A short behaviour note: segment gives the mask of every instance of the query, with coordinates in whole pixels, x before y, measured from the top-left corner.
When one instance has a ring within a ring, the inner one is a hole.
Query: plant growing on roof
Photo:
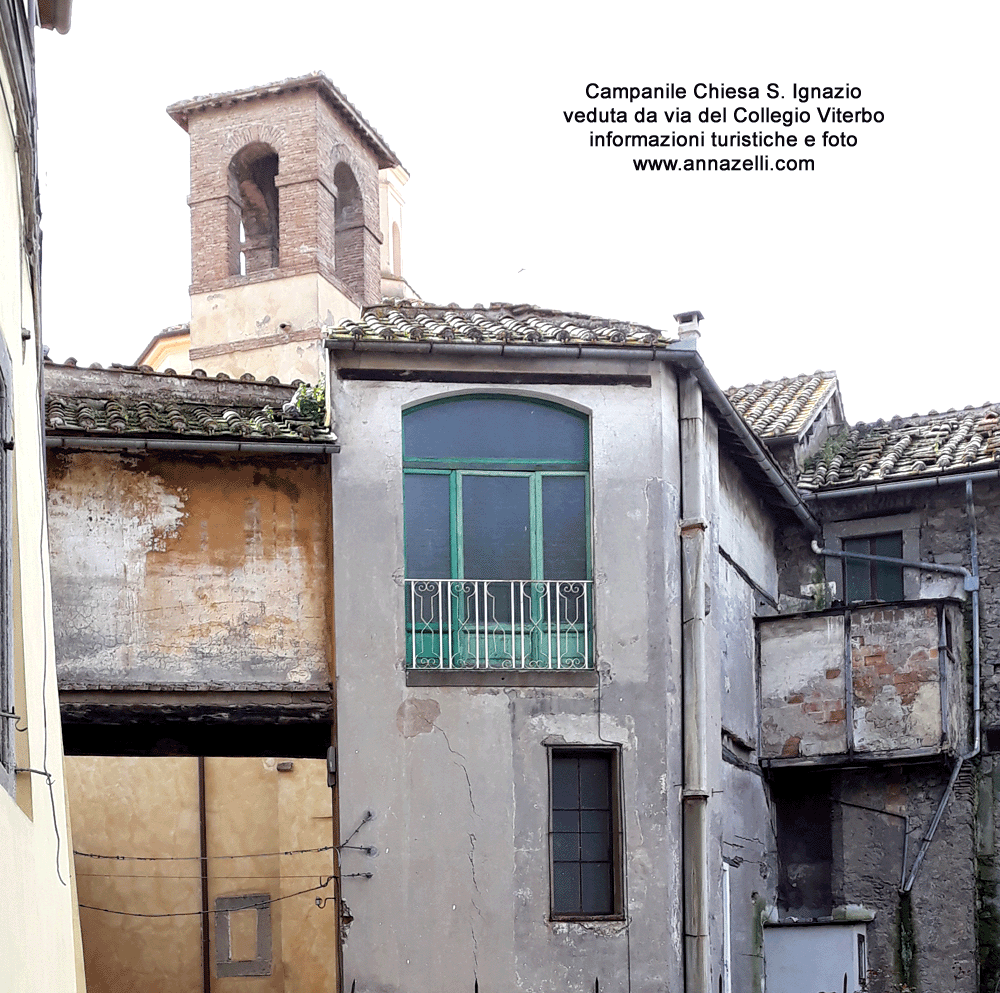
[[[316,423],[323,423],[326,416],[325,385],[325,377],[321,375],[316,385],[302,384],[298,387],[291,400],[283,406],[283,413],[287,416],[295,417],[297,413],[300,418],[312,421]]]

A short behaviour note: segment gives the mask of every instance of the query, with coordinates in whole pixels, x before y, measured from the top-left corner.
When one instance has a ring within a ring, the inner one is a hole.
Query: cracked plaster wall
[[[595,988],[618,993],[627,990],[631,942],[632,988],[680,988],[680,844],[679,581],[677,555],[676,409],[672,376],[653,379],[653,388],[582,386],[517,390],[592,410],[592,467],[596,653],[602,680],[600,698],[595,686],[406,686],[403,659],[401,412],[403,405],[461,390],[429,384],[341,381],[333,374],[331,398],[344,446],[334,465],[338,655],[338,730],[341,747],[342,834],[350,834],[367,808],[377,813],[358,838],[379,848],[373,879],[344,883],[354,919],[345,951],[345,987],[357,979],[359,989],[423,991],[480,987],[536,993]],[[622,921],[591,924],[549,920],[548,744],[603,745],[621,745],[630,933]],[[580,360],[552,370],[649,373],[650,366],[597,367]],[[369,867],[364,857],[357,864],[345,858],[345,872]]]
[[[943,733],[952,747],[962,748],[967,737],[966,660],[960,640],[956,638],[953,653],[944,660],[947,698],[943,707],[939,652],[940,631],[936,606],[916,605],[893,608],[861,607],[851,609],[851,678],[854,749],[860,753],[942,748]],[[762,743],[765,757],[784,758],[845,753],[848,749],[844,664],[845,615],[841,612],[770,619],[760,625],[760,667],[762,690]],[[962,630],[961,610],[952,603],[944,608],[955,632]]]
[[[401,411],[406,404],[463,390],[427,384],[330,379],[332,403],[344,447],[334,463],[338,656],[338,708],[343,836],[355,829],[366,808],[377,813],[358,838],[379,848],[377,860],[345,861],[345,872],[375,867],[374,879],[344,883],[354,919],[345,949],[345,984],[387,993],[474,987],[549,993],[599,988],[609,992],[682,988],[681,769],[677,417],[674,375],[658,366],[579,362],[546,365],[552,372],[653,373],[653,388],[578,386],[512,390],[577,405],[592,412],[593,548],[597,660],[602,687],[406,685],[403,658]],[[732,867],[734,989],[760,990],[762,940],[759,923],[761,905],[773,900],[773,838],[763,780],[752,771],[722,762],[720,735],[724,706],[740,737],[751,737],[755,695],[751,669],[755,592],[717,553],[720,518],[739,517],[725,532],[727,550],[754,582],[774,588],[777,573],[768,549],[774,530],[758,496],[712,454],[718,439],[709,420],[705,474],[711,521],[706,574],[711,585],[708,642],[712,944],[713,969],[721,965],[721,874],[724,855]],[[547,745],[620,745],[629,922],[556,923],[549,918],[548,785]],[[505,371],[538,370],[537,364],[508,361]],[[461,368],[493,370],[486,360],[470,359]],[[411,374],[438,364],[416,356]],[[363,364],[380,365],[370,353]]]

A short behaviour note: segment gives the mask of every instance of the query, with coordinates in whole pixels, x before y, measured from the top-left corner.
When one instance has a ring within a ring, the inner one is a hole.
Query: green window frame
[[[504,394],[451,397],[408,409],[403,415],[404,516],[407,593],[407,665],[412,668],[588,668],[592,665],[589,419],[579,412],[547,401]]]

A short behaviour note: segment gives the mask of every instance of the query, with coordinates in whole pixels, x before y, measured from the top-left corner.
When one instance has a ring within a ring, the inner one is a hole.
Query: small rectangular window
[[[844,585],[846,601],[850,603],[874,601],[889,602],[903,601],[903,570],[901,565],[864,559],[846,558],[844,564]],[[902,534],[897,532],[890,534],[844,539],[843,550],[869,556],[877,556],[902,559]]]
[[[551,903],[553,916],[563,918],[603,918],[620,916],[622,911],[622,887],[618,751],[611,749],[560,749],[550,752],[550,821]]]

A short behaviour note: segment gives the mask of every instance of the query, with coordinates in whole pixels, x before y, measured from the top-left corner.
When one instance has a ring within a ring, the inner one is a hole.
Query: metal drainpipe
[[[811,542],[814,553],[830,557],[847,558],[877,561],[963,576],[965,590],[971,592],[972,609],[973,701],[973,743],[970,749],[956,757],[950,777],[926,834],[922,841],[909,876],[900,891],[908,894],[912,889],[918,872],[946,809],[962,766],[965,762],[978,756],[981,746],[981,667],[978,540],[973,497],[973,479],[966,478],[966,512],[969,523],[971,571],[963,567],[846,552],[820,547],[816,541]]]
[[[197,761],[199,800],[199,821],[201,885],[201,927],[202,979],[203,993],[211,993],[212,964],[210,957],[210,924],[207,828],[206,779],[205,757],[199,755]]]
[[[700,387],[693,375],[679,376],[681,488],[682,628],[683,815],[682,832],[685,993],[710,993],[711,966],[709,932],[708,804],[709,799],[707,734],[708,710],[705,662],[706,597],[705,592],[705,548],[707,527],[704,485],[704,458],[705,442],[703,401]]]

